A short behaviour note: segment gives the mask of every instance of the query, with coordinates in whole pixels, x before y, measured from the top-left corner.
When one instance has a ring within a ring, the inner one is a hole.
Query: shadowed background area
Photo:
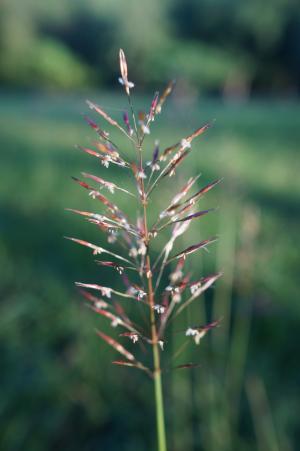
[[[1,144],[0,189],[1,345],[0,448],[6,451],[28,450],[143,451],[155,449],[153,387],[146,377],[133,370],[113,367],[110,362],[118,357],[93,334],[96,326],[117,336],[105,320],[94,316],[74,288],[73,281],[122,285],[117,274],[96,265],[89,251],[63,239],[66,234],[107,246],[105,234],[63,209],[67,207],[102,212],[102,208],[70,179],[85,170],[127,187],[129,183],[122,169],[106,169],[93,158],[80,152],[74,145],[90,145],[95,136],[82,119],[86,112],[108,130],[129,158],[134,154],[128,142],[89,111],[84,99],[89,98],[121,122],[128,104],[117,81],[119,70],[117,57],[119,46],[125,49],[129,66],[129,79],[137,83],[133,93],[136,109],[148,111],[154,89],[162,92],[168,79],[177,79],[176,87],[145,143],[146,160],[151,158],[155,140],[159,136],[161,149],[173,144],[209,120],[216,119],[215,126],[195,142],[192,153],[174,179],[165,180],[153,196],[153,207],[158,214],[189,177],[201,173],[196,189],[217,178],[225,179],[201,201],[201,209],[219,207],[216,212],[195,221],[186,237],[176,246],[176,251],[217,234],[220,240],[201,254],[191,256],[189,266],[195,279],[221,269],[225,275],[174,326],[175,337],[167,343],[166,355],[170,357],[181,346],[177,331],[191,324],[202,324],[213,318],[223,318],[221,326],[204,339],[199,348],[191,343],[172,365],[193,361],[201,363],[199,369],[165,372],[167,427],[171,451],[293,451],[299,449],[299,366],[297,339],[300,317],[298,271],[300,260],[298,246],[299,215],[300,67],[300,9],[297,1],[243,2],[232,0],[150,1],[62,0],[48,3],[31,0],[2,1],[0,20],[0,140]],[[136,205],[121,194],[113,194],[115,202],[136,216]],[[166,234],[154,242],[154,252],[159,253]]]

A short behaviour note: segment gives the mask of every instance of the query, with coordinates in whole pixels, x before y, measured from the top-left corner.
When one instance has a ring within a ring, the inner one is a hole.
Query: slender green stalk
[[[162,389],[161,372],[157,371],[154,375],[155,398],[156,410],[157,429],[158,449],[160,451],[167,451],[164,415],[164,406],[163,402]],[[156,345],[153,349],[153,353],[154,361],[156,360],[156,353],[159,359],[159,351]],[[158,364],[159,366],[159,360]]]
[[[150,310],[151,330],[152,339],[153,355],[153,367],[154,365],[153,373],[154,385],[155,397],[156,417],[157,429],[158,451],[167,451],[166,438],[165,428],[164,409],[162,389],[161,371],[160,362],[160,353],[158,341],[159,338],[158,335],[155,322],[154,311],[152,307],[154,304],[154,299],[152,281],[152,275],[148,279],[148,292],[149,302],[151,306]],[[148,255],[146,260],[147,268],[150,264],[150,259]]]
[[[142,190],[143,208],[144,235],[145,245],[147,246],[146,267],[146,273],[148,281],[148,300],[150,307],[151,340],[152,341],[153,357],[153,374],[155,398],[156,415],[157,433],[158,451],[167,451],[166,436],[165,428],[164,409],[161,374],[160,358],[159,341],[159,337],[155,321],[154,304],[155,306],[154,297],[153,284],[149,251],[149,243],[150,239],[147,220],[147,199],[145,195],[144,181],[141,185]],[[141,143],[137,146],[140,159],[140,167],[142,167],[142,152]]]
[[[160,352],[159,348],[158,339],[159,339],[155,323],[154,311],[152,307],[150,308],[151,316],[150,318],[151,322],[151,333],[152,337],[153,357],[153,363],[154,369],[153,374],[155,395],[156,417],[157,429],[158,451],[167,451],[166,438],[165,428],[164,409],[162,389],[161,371],[160,362]],[[148,290],[149,302],[151,306],[154,305],[154,301],[152,281],[152,275],[148,279]],[[150,259],[147,255],[147,268],[150,263]]]

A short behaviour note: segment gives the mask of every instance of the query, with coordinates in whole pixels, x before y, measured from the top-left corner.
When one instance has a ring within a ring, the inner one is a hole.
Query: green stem
[[[154,374],[154,387],[155,393],[156,415],[157,429],[158,451],[167,451],[164,415],[164,406],[163,401],[162,390],[161,371],[157,370]],[[153,350],[154,366],[160,367],[159,356],[159,351],[157,345],[153,346]]]
[[[166,440],[165,426],[163,397],[162,390],[161,371],[160,360],[159,339],[158,332],[156,326],[154,310],[153,308],[154,304],[154,296],[152,278],[151,272],[150,270],[148,280],[148,294],[150,306],[150,311],[151,333],[152,337],[153,357],[153,363],[154,369],[153,373],[155,397],[156,417],[157,429],[158,451],[167,451]],[[150,269],[150,258],[148,253],[146,260],[147,273]]]
[[[156,326],[154,308],[153,310],[154,302],[154,298],[152,278],[150,260],[149,253],[146,258],[146,269],[149,274],[148,279],[148,296],[150,307],[150,316],[151,330],[153,353],[153,371],[154,385],[155,397],[156,417],[157,429],[158,451],[167,451],[166,440],[163,399],[161,375],[160,356],[159,344],[158,343],[159,339],[158,332]],[[146,227],[147,237],[148,235],[147,229]],[[143,211],[146,212],[146,207]],[[144,217],[146,220],[146,213]]]
[[[156,417],[157,431],[158,451],[167,451],[164,414],[164,409],[162,388],[160,360],[159,337],[155,319],[154,304],[155,306],[152,274],[149,252],[149,243],[150,239],[147,220],[147,203],[148,199],[145,198],[145,191],[143,179],[141,184],[142,192],[143,210],[144,232],[145,233],[144,240],[147,248],[146,261],[146,273],[148,281],[148,301],[150,308],[151,342],[152,340],[153,356],[153,373],[155,397]],[[138,146],[138,148],[140,159],[140,167],[142,167],[142,155],[141,146]]]

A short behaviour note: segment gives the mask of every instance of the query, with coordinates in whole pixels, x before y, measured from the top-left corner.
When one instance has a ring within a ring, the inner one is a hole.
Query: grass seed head
[[[188,197],[201,174],[191,177],[176,191],[160,213],[156,212],[158,218],[154,224],[149,223],[149,209],[156,210],[156,203],[152,200],[154,188],[163,189],[162,184],[182,169],[182,164],[199,143],[197,139],[213,125],[211,121],[161,151],[157,139],[151,154],[147,154],[146,138],[151,132],[152,123],[161,112],[166,100],[173,90],[175,82],[171,81],[161,95],[155,93],[146,114],[142,112],[136,114],[130,93],[134,85],[128,78],[128,66],[124,51],[120,49],[119,54],[120,76],[119,81],[124,87],[129,103],[128,111],[124,111],[121,123],[93,102],[87,101],[88,106],[98,118],[83,117],[98,137],[90,147],[78,148],[102,163],[94,168],[97,173],[82,172],[82,176],[90,182],[73,177],[74,181],[87,191],[88,195],[98,203],[95,212],[71,208],[67,210],[75,213],[98,227],[102,234],[106,234],[109,244],[106,248],[78,238],[66,238],[91,250],[93,255],[97,255],[96,263],[101,269],[99,283],[75,282],[82,295],[94,312],[110,323],[113,335],[115,329],[121,330],[118,340],[97,330],[97,335],[125,359],[112,361],[116,365],[137,368],[156,378],[162,368],[154,361],[154,367],[148,367],[147,359],[143,360],[152,347],[156,347],[158,353],[168,349],[168,342],[165,336],[171,321],[220,278],[221,272],[192,281],[190,273],[185,271],[188,257],[216,241],[216,237],[202,240],[171,256],[175,243],[192,225],[195,219],[199,220],[214,209],[195,210],[197,201],[218,184],[221,179],[215,180]],[[204,326],[188,326],[184,335],[193,339],[198,345],[208,331],[219,325],[219,321],[214,321]],[[102,122],[127,138],[133,152],[125,155],[121,147],[111,140],[110,133],[102,129]],[[124,187],[122,180],[117,184],[109,180],[110,165],[114,165],[116,171],[123,171],[134,188]],[[169,235],[158,256],[153,255],[152,241],[165,230]],[[106,286],[104,275],[105,270],[113,270],[115,283],[110,287]],[[178,364],[177,369],[198,367],[197,363]],[[127,309],[127,303],[135,301],[136,314],[131,318],[132,309]],[[170,284],[163,284],[167,270]],[[125,199],[122,203],[124,210],[119,207],[119,196]],[[135,219],[132,214],[132,209],[138,211]],[[164,196],[161,190],[159,194],[163,202]],[[100,293],[101,297],[96,296],[90,292]],[[127,341],[126,348],[120,341]],[[118,290],[120,284],[124,287]]]

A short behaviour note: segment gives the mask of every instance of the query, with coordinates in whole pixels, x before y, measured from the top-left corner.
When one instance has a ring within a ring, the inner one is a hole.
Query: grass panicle
[[[96,134],[92,148],[78,146],[81,150],[100,161],[96,175],[85,172],[80,173],[89,183],[73,176],[75,183],[87,190],[90,197],[97,202],[96,212],[84,211],[68,208],[70,212],[77,214],[98,227],[107,237],[109,245],[105,248],[77,238],[65,237],[92,250],[97,265],[111,269],[120,279],[116,286],[108,287],[105,283],[75,282],[91,309],[110,323],[112,330],[111,336],[97,329],[97,335],[117,352],[123,360],[114,360],[112,364],[141,370],[153,380],[155,397],[158,451],[167,451],[162,382],[162,372],[171,369],[184,369],[200,367],[198,362],[179,363],[175,365],[165,362],[164,355],[168,347],[167,334],[173,320],[205,291],[215,283],[222,273],[203,275],[195,281],[191,281],[191,273],[184,274],[186,261],[193,252],[204,250],[218,238],[208,238],[174,253],[175,240],[186,233],[196,218],[197,222],[214,209],[199,210],[198,201],[222,180],[216,180],[190,194],[200,175],[190,177],[179,191],[175,191],[171,200],[161,212],[157,212],[153,200],[154,190],[163,189],[163,185],[180,170],[184,161],[192,152],[202,134],[212,126],[212,122],[202,125],[192,133],[162,151],[157,140],[149,153],[145,144],[153,123],[161,113],[166,100],[173,90],[175,82],[171,81],[161,95],[156,91],[147,112],[136,114],[131,95],[134,83],[128,80],[128,68],[125,54],[122,48],[119,53],[120,75],[119,81],[124,88],[128,101],[128,111],[122,112],[122,122],[111,117],[102,108],[91,101],[86,102],[96,117],[91,119],[85,115],[85,120]],[[199,326],[187,324],[185,330],[176,333],[198,346],[205,334],[221,323],[216,319],[207,324]],[[120,149],[111,139],[109,131],[104,131],[102,122],[127,138],[131,147],[135,148],[129,162],[128,151],[125,156]],[[126,171],[124,178],[130,176],[131,186],[123,186],[107,180],[110,164],[118,166],[120,171]],[[136,203],[137,218],[130,218],[114,201],[120,195]],[[155,255],[152,243],[164,231],[170,235],[159,256]],[[156,215],[158,219],[152,225],[149,218]],[[169,284],[163,285],[168,274]],[[110,260],[101,257],[110,255]],[[95,296],[93,292],[99,293],[101,297]],[[137,310],[132,314],[135,305]]]

